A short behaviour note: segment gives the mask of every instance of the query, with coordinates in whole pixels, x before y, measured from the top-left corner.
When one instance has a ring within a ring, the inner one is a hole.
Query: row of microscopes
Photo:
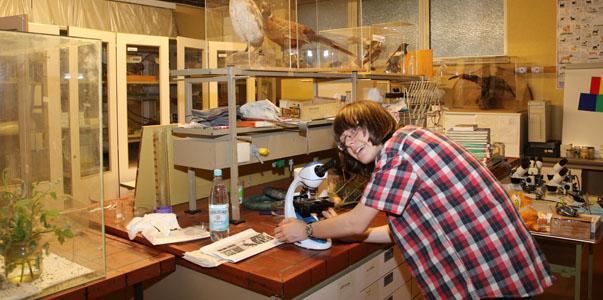
[[[563,158],[553,166],[552,170],[546,175],[546,182],[544,181],[545,177],[542,173],[542,158],[526,158],[522,159],[521,164],[512,172],[511,181],[512,184],[520,185],[523,191],[527,193],[543,193],[542,187],[545,187],[547,192],[551,193],[572,194],[580,194],[580,186],[576,175],[571,174],[570,170],[566,167],[567,159]]]

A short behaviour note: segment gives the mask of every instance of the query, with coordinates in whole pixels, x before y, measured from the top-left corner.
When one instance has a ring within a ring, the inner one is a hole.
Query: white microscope
[[[301,186],[302,190],[300,193],[308,193],[309,198],[314,196],[317,189],[323,180],[327,178],[327,170],[334,166],[337,162],[337,159],[333,159],[324,164],[317,162],[310,163],[302,168],[296,168],[294,171],[294,178],[287,191],[284,204],[285,214],[285,218],[296,218],[304,221],[308,224],[319,220],[314,214],[308,217],[303,217],[301,213],[295,210],[294,199],[296,189]],[[325,250],[330,248],[332,244],[331,239],[319,239],[310,238],[294,243],[303,248],[314,250]]]

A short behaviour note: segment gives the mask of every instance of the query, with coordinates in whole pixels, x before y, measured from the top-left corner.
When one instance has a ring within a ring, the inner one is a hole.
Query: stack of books
[[[490,128],[479,128],[474,124],[460,124],[454,126],[446,131],[446,135],[451,139],[465,148],[480,161],[485,164],[491,156],[490,133]]]

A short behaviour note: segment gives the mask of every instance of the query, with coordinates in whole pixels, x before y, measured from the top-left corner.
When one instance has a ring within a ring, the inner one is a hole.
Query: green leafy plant
[[[47,254],[49,246],[48,241],[40,245],[42,236],[48,233],[53,233],[61,244],[68,238],[74,237],[73,233],[69,227],[57,224],[53,221],[59,214],[57,210],[46,209],[43,204],[47,200],[57,200],[56,192],[51,191],[51,187],[46,187],[43,191],[39,183],[27,184],[21,180],[13,180],[10,185],[6,170],[2,173],[2,187],[0,191],[0,255],[4,256],[5,262],[5,278],[18,266],[21,265],[21,279],[29,275],[34,278],[33,269],[29,261],[15,262],[15,251],[30,253],[44,249]]]

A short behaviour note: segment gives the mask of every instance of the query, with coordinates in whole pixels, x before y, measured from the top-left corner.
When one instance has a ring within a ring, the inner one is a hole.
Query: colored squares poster
[[[599,112],[603,112],[603,84],[601,81],[601,77],[591,77],[590,85],[590,89],[588,93],[580,93],[580,96],[578,106],[578,110],[585,111]]]

